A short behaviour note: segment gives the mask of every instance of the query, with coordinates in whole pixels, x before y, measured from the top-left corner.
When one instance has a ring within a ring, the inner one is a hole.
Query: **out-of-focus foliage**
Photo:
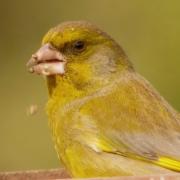
[[[88,20],[98,25],[119,42],[126,52],[138,71],[146,77],[177,110],[180,110],[180,70],[179,72],[180,64],[179,54],[180,42],[180,1],[176,0],[172,1],[154,0],[138,0],[134,1],[130,0],[70,0],[55,0],[51,1],[43,0],[35,1],[11,0],[1,1],[0,10],[0,88],[0,140],[1,144],[0,153],[0,171],[26,169],[49,168],[59,167],[59,163],[56,156],[48,127],[48,122],[44,111],[47,98],[47,92],[44,80],[40,77],[30,75],[27,73],[25,65],[30,56],[40,45],[41,39],[44,34],[51,27],[63,21],[74,20]],[[38,106],[38,112],[32,116],[27,115],[27,108],[34,104]]]

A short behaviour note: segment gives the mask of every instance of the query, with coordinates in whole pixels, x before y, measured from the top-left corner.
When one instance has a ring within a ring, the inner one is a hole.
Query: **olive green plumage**
[[[134,175],[180,172],[180,119],[179,115],[142,76],[135,71],[121,47],[105,33],[90,23],[84,22],[68,22],[60,25],[50,30],[45,36],[43,40],[43,45],[49,43],[64,55],[67,60],[66,70],[64,75],[52,75],[47,77],[48,81],[48,86],[50,94],[47,109],[50,124],[57,153],[64,165],[73,177],[119,176],[124,175]],[[74,48],[73,43],[77,41],[82,41],[84,46],[80,51]]]

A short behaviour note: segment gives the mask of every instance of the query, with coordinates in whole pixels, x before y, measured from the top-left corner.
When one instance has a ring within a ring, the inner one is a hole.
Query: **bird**
[[[48,94],[49,98],[47,104],[46,109],[48,117],[48,122],[52,133],[52,137],[58,157],[71,176],[77,178],[102,177],[125,176],[156,174],[180,173],[180,115],[178,111],[174,109],[146,79],[136,71],[133,65],[120,45],[112,38],[108,34],[92,23],[85,21],[68,21],[59,24],[48,31],[43,38],[41,47],[35,52],[27,63],[28,70],[32,73],[45,76],[47,80]]]

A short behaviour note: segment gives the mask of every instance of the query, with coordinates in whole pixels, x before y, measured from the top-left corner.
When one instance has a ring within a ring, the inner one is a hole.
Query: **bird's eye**
[[[85,42],[80,40],[75,42],[74,41],[73,48],[73,49],[79,52],[82,52],[85,48]]]

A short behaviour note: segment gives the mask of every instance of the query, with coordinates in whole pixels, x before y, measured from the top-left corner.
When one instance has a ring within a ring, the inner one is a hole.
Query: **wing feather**
[[[113,84],[108,93],[92,98],[83,105],[83,113],[90,116],[97,125],[100,132],[99,140],[100,139],[99,147],[103,151],[111,153],[115,153],[132,158],[147,161],[163,167],[177,171],[180,171],[180,120],[177,115],[177,113],[157,92],[146,80],[136,73],[129,73],[124,76],[115,82]]]

